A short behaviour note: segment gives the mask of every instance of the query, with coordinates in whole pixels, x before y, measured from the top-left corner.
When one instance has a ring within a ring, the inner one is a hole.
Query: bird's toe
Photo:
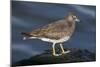
[[[62,54],[66,54],[71,52],[72,51],[68,50],[64,52],[62,52]]]
[[[59,56],[63,54],[61,54],[53,54],[53,56]]]

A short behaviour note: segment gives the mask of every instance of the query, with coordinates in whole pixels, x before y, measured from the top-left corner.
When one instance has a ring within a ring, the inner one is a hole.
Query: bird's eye
[[[76,16],[72,16],[74,20],[75,19],[78,18]]]

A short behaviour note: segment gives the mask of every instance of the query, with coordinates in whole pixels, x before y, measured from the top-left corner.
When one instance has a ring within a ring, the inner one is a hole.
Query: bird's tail
[[[33,36],[29,33],[21,32],[21,34],[25,36],[29,37]]]
[[[33,36],[29,33],[23,32],[20,33],[24,36],[23,39],[24,40],[28,39]]]

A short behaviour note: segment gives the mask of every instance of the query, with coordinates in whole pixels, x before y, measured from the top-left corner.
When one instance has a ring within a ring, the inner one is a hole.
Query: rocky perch
[[[22,66],[33,65],[37,65],[50,64],[66,63],[70,63],[81,62],[86,62],[95,61],[96,59],[96,54],[89,51],[85,49],[69,49],[72,51],[70,53],[59,56],[54,56],[51,54],[51,50],[45,50],[44,53],[40,54],[41,55],[36,55],[28,59],[25,59],[20,61],[13,64],[12,65],[13,67],[18,66]]]

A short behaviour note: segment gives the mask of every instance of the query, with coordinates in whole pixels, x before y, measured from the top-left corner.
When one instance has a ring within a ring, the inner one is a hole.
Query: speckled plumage
[[[64,19],[58,20],[56,21],[51,23],[51,24],[46,25],[40,28],[38,28],[32,31],[33,32],[25,33],[21,33],[24,34],[26,36],[27,36],[28,39],[41,39],[42,41],[51,42],[52,42],[54,46],[56,43],[60,43],[60,46],[61,44],[62,43],[68,40],[69,40],[75,29],[75,22],[78,21],[78,20],[75,14],[71,13],[69,13],[68,16],[67,15]],[[61,47],[63,51],[64,52],[63,48],[62,47],[62,45]],[[55,56],[55,53],[54,54]]]
[[[55,23],[52,23],[48,25],[41,28],[35,30],[31,32],[30,31],[30,35],[37,37],[40,37],[54,39],[58,39],[62,38],[66,36],[71,36],[73,31],[74,31],[75,25],[76,24],[72,24],[70,27],[66,20],[63,19],[63,20],[56,21]]]

